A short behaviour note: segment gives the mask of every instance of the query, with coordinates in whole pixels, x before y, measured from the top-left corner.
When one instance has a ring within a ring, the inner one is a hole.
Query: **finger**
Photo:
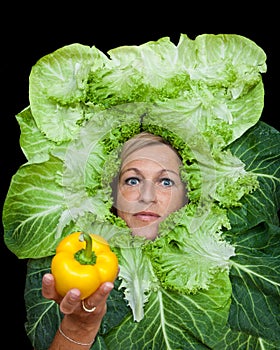
[[[70,314],[74,312],[74,311],[77,307],[80,308],[81,302],[80,298],[81,294],[79,290],[74,288],[74,289],[69,290],[63,299],[61,300],[60,305],[60,310],[65,314]]]
[[[42,281],[42,294],[45,298],[53,300],[58,300],[59,298],[59,296],[55,288],[55,283],[54,278],[52,274],[47,273],[47,274],[44,275]]]
[[[94,312],[96,313],[104,311],[106,307],[106,302],[108,297],[110,293],[114,287],[114,284],[110,282],[105,282],[96,290],[97,291],[84,300],[84,304],[87,310],[88,309],[96,308]]]

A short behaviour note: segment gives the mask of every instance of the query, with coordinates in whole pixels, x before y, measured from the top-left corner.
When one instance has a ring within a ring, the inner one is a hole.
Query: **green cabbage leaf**
[[[112,49],[106,55],[96,48],[78,44],[71,44],[41,58],[31,69],[29,93],[30,105],[16,115],[21,130],[20,145],[27,160],[12,177],[2,212],[5,245],[20,259],[28,259],[25,299],[27,313],[26,332],[36,350],[48,349],[62,317],[57,304],[41,296],[41,280],[44,273],[50,271],[51,259],[60,240],[75,230],[94,232],[106,238],[119,258],[120,272],[108,301],[108,309],[92,349],[129,349],[133,343],[134,349],[213,349],[217,350],[268,349],[279,349],[280,337],[280,245],[279,209],[280,205],[280,132],[260,120],[264,104],[264,91],[262,76],[266,71],[266,56],[263,50],[249,39],[234,34],[202,35],[193,40],[183,33],[177,46],[166,37],[138,46],[124,46]],[[158,236],[153,242],[133,236],[126,224],[111,211],[113,201],[111,183],[118,170],[120,163],[118,155],[124,142],[141,131],[149,131],[163,136],[177,149],[182,158],[181,175],[186,184],[190,202],[161,223]]]

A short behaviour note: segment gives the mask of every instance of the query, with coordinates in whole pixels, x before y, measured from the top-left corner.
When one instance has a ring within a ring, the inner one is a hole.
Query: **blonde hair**
[[[170,147],[178,156],[181,160],[181,158],[176,149],[175,149],[164,139],[161,136],[152,134],[153,133],[146,132],[142,132],[134,136],[125,142],[121,151],[121,152],[120,156],[122,164],[124,162],[126,158],[134,152],[145,147],[152,145],[164,144]]]

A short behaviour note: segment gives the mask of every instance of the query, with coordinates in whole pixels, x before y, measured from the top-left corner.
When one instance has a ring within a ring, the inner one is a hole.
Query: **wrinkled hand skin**
[[[107,310],[107,299],[114,286],[113,282],[105,282],[92,294],[84,300],[86,307],[90,309],[96,306],[95,312],[87,312],[83,310],[80,297],[82,295],[78,289],[72,289],[68,291],[66,295],[62,297],[56,292],[55,285],[55,281],[53,275],[48,273],[43,276],[42,283],[42,295],[49,300],[53,300],[60,306],[60,310],[64,315],[61,325],[62,332],[72,339],[78,342],[88,343],[93,342],[99,329],[102,320]],[[58,349],[65,349],[72,350],[81,348],[81,346],[71,342],[61,335],[60,331],[57,331],[56,335],[49,349],[49,350]],[[82,346],[83,349],[90,349],[91,344],[87,346]]]

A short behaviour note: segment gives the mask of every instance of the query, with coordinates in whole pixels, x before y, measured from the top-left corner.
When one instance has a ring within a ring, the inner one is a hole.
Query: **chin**
[[[154,225],[149,225],[132,229],[132,234],[135,236],[139,236],[147,238],[145,239],[154,240],[158,235],[158,224],[152,224]]]

